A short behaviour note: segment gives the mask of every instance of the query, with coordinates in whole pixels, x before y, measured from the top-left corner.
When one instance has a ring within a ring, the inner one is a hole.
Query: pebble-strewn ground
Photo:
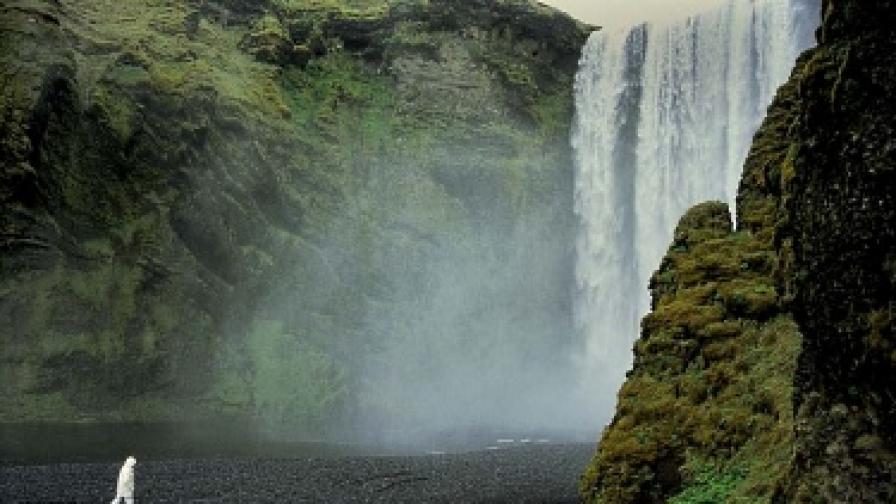
[[[575,503],[578,477],[593,451],[593,444],[536,445],[462,454],[413,457],[362,457],[327,459],[229,459],[137,461],[137,503],[167,503],[271,502],[372,503]],[[119,463],[85,463],[24,466],[0,466],[0,503],[88,503],[109,502],[113,496]]]

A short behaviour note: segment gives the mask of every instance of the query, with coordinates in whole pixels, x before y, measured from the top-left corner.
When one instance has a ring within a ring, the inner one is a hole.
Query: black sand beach
[[[595,448],[589,444],[515,446],[497,450],[444,455],[284,459],[252,459],[248,458],[138,461],[136,501],[146,503],[308,502],[338,503],[575,503],[578,477]],[[120,462],[37,465],[0,465],[0,503],[85,503],[108,502],[112,499]]]

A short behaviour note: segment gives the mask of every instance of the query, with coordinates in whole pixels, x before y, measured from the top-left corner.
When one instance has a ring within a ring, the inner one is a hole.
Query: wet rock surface
[[[806,337],[796,380],[797,438],[795,474],[786,498],[799,502],[892,502],[896,497],[896,359],[894,334],[896,231],[896,143],[896,107],[893,102],[894,74],[893,2],[827,1],[824,6],[825,22],[819,33],[819,44],[799,77],[799,113],[795,121],[792,171],[785,186],[787,226],[782,229],[783,243],[793,243],[786,275],[792,282],[794,316]]]

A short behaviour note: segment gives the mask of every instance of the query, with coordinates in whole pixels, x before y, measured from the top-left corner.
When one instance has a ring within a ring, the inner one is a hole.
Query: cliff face
[[[695,207],[681,220],[674,243],[653,279],[654,312],[644,319],[634,369],[619,394],[619,407],[582,482],[582,495],[590,502],[845,502],[892,502],[896,495],[894,484],[894,403],[893,399],[894,221],[894,128],[893,81],[894,14],[892,2],[826,1],[818,46],[801,57],[789,82],[783,86],[756,136],[745,167],[738,198],[738,232],[730,233],[724,208],[710,204]],[[681,238],[704,235],[702,245]],[[738,285],[738,296],[724,294]]]
[[[312,431],[350,417],[364,395],[361,361],[400,349],[420,328],[394,323],[397,314],[417,310],[423,319],[435,309],[418,301],[442,295],[446,304],[455,301],[434,269],[467,267],[465,280],[494,275],[485,295],[500,305],[501,320],[471,319],[469,332],[479,335],[491,326],[545,328],[545,332],[516,331],[536,346],[567,330],[568,302],[572,164],[568,145],[573,74],[587,29],[557,12],[526,2],[370,2],[359,8],[348,2],[301,3],[284,1],[118,2],[16,0],[0,6],[0,251],[0,420],[181,419],[229,413],[298,424]],[[389,398],[365,397],[371,409],[389,410]],[[500,345],[500,341],[483,337],[481,347]],[[519,280],[518,269],[540,272]],[[456,311],[473,309],[456,301]]]
[[[792,311],[805,336],[796,382],[798,415],[795,474],[788,496],[798,502],[892,502],[896,497],[896,345],[894,338],[894,310],[896,306],[896,129],[896,105],[893,101],[896,72],[893,2],[829,1],[824,5],[824,25],[819,35],[820,47],[812,53],[801,76],[799,114],[793,130],[792,172],[786,182],[786,222],[781,231],[787,289],[793,294]]]

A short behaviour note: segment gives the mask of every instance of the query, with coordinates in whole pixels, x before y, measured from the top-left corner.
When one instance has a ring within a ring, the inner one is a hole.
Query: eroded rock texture
[[[794,126],[793,174],[787,185],[787,224],[782,230],[785,245],[792,239],[792,262],[787,269],[793,295],[792,311],[805,336],[796,383],[798,413],[795,477],[788,497],[798,502],[892,502],[896,497],[896,344],[893,331],[896,306],[896,103],[893,98],[896,87],[896,16],[893,2],[830,1],[826,4],[819,48],[812,53],[800,78],[798,118]]]

